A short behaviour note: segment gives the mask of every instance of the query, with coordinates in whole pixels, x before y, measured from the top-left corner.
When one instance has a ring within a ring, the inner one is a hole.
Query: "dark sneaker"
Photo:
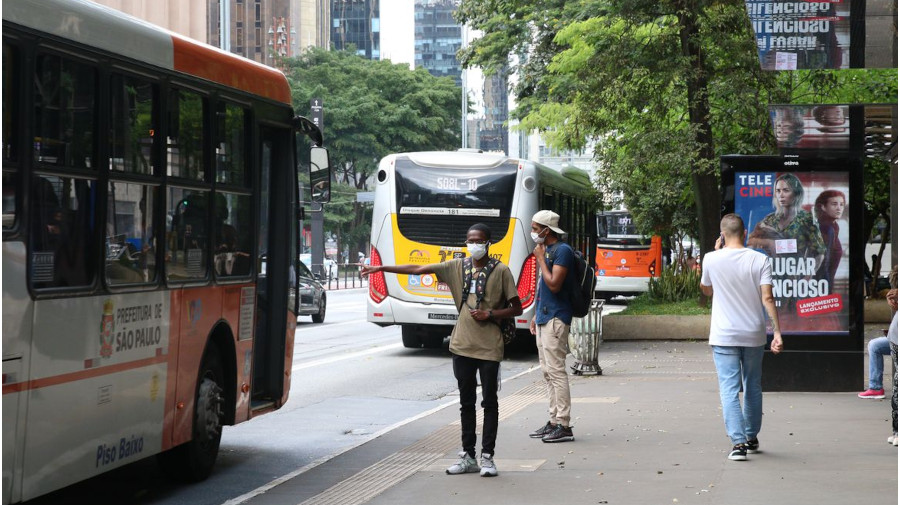
[[[559,424],[548,434],[541,438],[544,443],[552,443],[572,441],[574,440],[574,436],[571,427],[566,427]]]
[[[480,475],[483,477],[488,477],[497,476],[498,474],[496,466],[494,462],[492,454],[482,453],[481,457],[480,470]]]
[[[532,438],[542,438],[546,435],[552,432],[555,427],[552,423],[548,421],[545,425],[531,433],[528,435]]]
[[[759,452],[759,443],[758,438],[754,438],[748,441],[745,445],[746,451],[749,454],[755,454]]]
[[[733,446],[733,448],[729,454],[727,459],[734,461],[747,461],[747,451],[746,444],[738,444]]]
[[[457,474],[472,473],[479,472],[480,469],[474,457],[470,456],[467,452],[463,451],[458,454],[460,459],[453,465],[446,469],[446,474],[452,475]]]

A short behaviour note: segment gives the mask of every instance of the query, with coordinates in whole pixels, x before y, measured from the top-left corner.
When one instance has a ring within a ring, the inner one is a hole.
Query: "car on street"
[[[331,280],[337,278],[338,274],[338,268],[335,261],[325,256],[323,264],[324,275],[320,276],[323,280]],[[304,253],[299,255],[300,261],[305,264],[308,269],[313,272],[318,271],[313,266],[310,253]]]
[[[300,299],[298,315],[311,315],[313,323],[321,323],[324,321],[326,312],[326,291],[324,287],[305,264],[301,260],[298,264],[299,273],[298,271],[299,293]]]

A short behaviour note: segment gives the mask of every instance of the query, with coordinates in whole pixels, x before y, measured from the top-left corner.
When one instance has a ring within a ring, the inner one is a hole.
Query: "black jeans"
[[[890,342],[890,347],[892,359],[892,394],[891,398],[892,422],[893,433],[896,435],[898,431],[898,345]]]
[[[499,417],[498,400],[497,392],[498,388],[499,362],[483,360],[461,356],[453,354],[453,365],[454,375],[457,380],[460,394],[460,413],[463,449],[474,458],[477,438],[476,433],[476,409],[475,405],[477,398],[476,388],[478,383],[476,379],[476,371],[480,378],[483,400],[481,405],[484,410],[482,453],[494,454]]]

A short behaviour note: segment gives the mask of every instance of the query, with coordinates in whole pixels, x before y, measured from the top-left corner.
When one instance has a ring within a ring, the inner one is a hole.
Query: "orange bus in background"
[[[626,210],[618,210],[597,213],[597,232],[596,271],[597,281],[595,290],[597,298],[608,298],[618,295],[633,295],[648,291],[650,277],[659,277],[662,267],[662,239],[658,236],[647,237],[637,232],[630,213]]]

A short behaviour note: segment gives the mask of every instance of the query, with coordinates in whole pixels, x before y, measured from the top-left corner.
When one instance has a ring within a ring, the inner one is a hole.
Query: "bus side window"
[[[209,192],[169,186],[167,202],[167,214],[172,216],[172,221],[167,225],[165,258],[167,280],[172,281],[196,280],[205,278],[207,274],[207,261],[208,237],[206,227],[208,216],[208,208]]]
[[[155,240],[153,226],[154,205],[158,188],[147,185],[109,181],[109,204],[107,213],[106,260],[106,281],[111,285],[155,282],[156,278]]]
[[[94,280],[94,255],[96,227],[93,222],[94,214],[94,199],[97,192],[97,181],[51,176],[36,176],[33,181],[33,201],[31,207],[31,267],[30,274],[32,285],[37,289],[58,287],[89,286]]]
[[[20,88],[18,84],[20,71],[19,56],[20,52],[18,48],[4,40],[3,45],[2,75],[3,83],[2,90],[4,106],[2,112],[2,158],[3,162],[2,185],[3,193],[2,216],[2,227],[4,231],[15,228],[17,220],[18,205],[17,196],[18,173],[14,166],[19,160],[18,152],[20,145],[20,132],[19,103],[18,96],[20,92]]]
[[[92,164],[96,126],[95,108],[97,85],[96,70],[88,65],[52,54],[40,54],[37,59],[34,83],[35,97],[33,108],[35,130],[34,131],[33,156],[38,163],[53,166],[96,170],[97,163]]]
[[[216,202],[216,246],[214,263],[216,274],[220,276],[249,276],[251,269],[250,247],[252,240],[251,225],[252,227],[251,199],[249,195],[238,195],[226,193],[220,193],[215,196]]]

